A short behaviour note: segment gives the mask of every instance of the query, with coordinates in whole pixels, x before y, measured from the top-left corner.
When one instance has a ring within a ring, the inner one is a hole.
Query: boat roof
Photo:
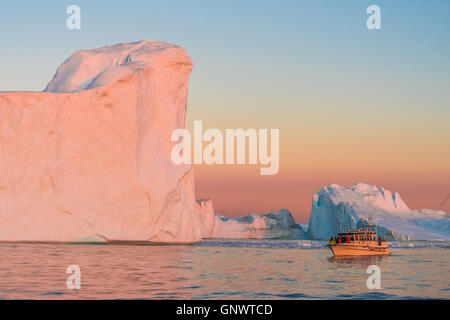
[[[376,231],[370,230],[353,230],[346,232],[341,232],[337,234],[339,235],[347,235],[364,234],[376,234]]]

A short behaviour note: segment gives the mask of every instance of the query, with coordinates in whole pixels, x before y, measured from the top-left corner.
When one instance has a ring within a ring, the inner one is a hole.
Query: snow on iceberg
[[[309,228],[309,235],[311,239],[328,239],[339,232],[357,228],[361,223],[369,225],[369,216],[379,235],[388,240],[450,240],[450,214],[443,211],[426,209],[418,210],[411,210],[403,201],[398,193],[393,194],[382,187],[378,190],[377,186],[360,183],[350,187],[346,187],[334,184],[323,188],[313,196]]]
[[[307,239],[307,233],[303,230],[301,226],[297,224],[289,211],[285,209],[281,209],[280,211],[274,211],[266,214],[260,215],[253,213],[243,217],[237,217],[229,218],[216,213],[213,231],[210,238],[221,239],[301,239]]]
[[[189,75],[193,64],[184,48],[164,42],[142,41],[76,52],[60,66],[44,92],[37,93],[13,92],[0,94],[0,241],[138,241],[180,243],[195,242],[212,232],[215,217],[211,201],[196,201],[194,189],[194,176],[190,165],[173,165],[170,152],[176,142],[171,142],[171,133],[178,128],[184,128],[185,122]]]

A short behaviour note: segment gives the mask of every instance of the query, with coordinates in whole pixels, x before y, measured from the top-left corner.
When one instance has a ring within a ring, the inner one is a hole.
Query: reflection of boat
[[[387,241],[381,241],[381,237],[377,239],[377,235],[376,231],[359,229],[354,231],[344,232],[338,234],[338,238],[345,239],[341,242],[332,241],[327,245],[336,257],[341,256],[361,256],[384,255],[389,255],[390,253]]]

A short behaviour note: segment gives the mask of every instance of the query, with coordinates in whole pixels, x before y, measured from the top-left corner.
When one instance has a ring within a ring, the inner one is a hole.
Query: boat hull
[[[332,252],[334,256],[364,256],[385,255],[389,255],[390,251],[388,246],[386,242],[385,242],[380,245],[376,241],[375,244],[367,243],[363,244],[353,243],[347,243],[328,245],[329,248]]]

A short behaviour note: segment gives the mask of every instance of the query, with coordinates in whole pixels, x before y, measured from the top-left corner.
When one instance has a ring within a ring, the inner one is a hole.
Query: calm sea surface
[[[40,244],[20,244],[0,243],[0,299],[229,299],[371,299],[450,298],[450,243],[392,243],[391,256],[347,259],[331,258],[331,254],[323,242],[313,241],[241,240],[231,241],[211,240],[188,246],[118,245]],[[69,290],[66,286],[67,275],[66,270],[69,265],[78,265],[81,270],[81,290]],[[365,284],[369,275],[365,272],[369,265],[378,265],[381,270],[381,290],[369,290]]]

